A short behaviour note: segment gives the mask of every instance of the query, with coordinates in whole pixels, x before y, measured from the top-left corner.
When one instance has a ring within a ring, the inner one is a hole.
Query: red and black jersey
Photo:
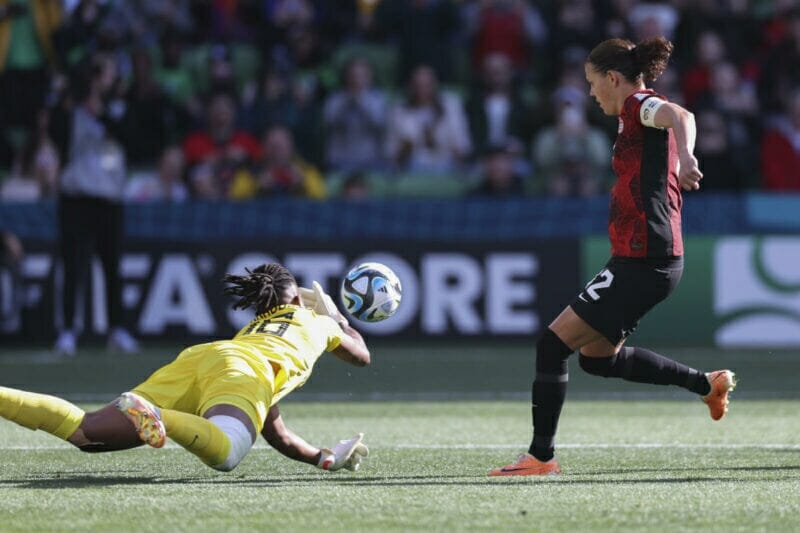
[[[676,144],[672,130],[644,126],[641,121],[640,110],[643,102],[649,98],[667,99],[648,89],[635,92],[626,98],[619,116],[618,134],[613,150],[612,164],[617,180],[612,189],[609,222],[609,233],[613,256],[630,257],[663,257],[684,255],[681,231],[681,213],[682,199],[678,176],[678,156]]]

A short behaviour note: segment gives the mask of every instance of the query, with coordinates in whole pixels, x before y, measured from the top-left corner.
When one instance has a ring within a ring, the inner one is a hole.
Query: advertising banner
[[[406,337],[507,336],[531,337],[573,297],[580,276],[577,240],[548,240],[535,242],[490,243],[390,242],[305,243],[289,242],[255,246],[251,243],[180,243],[142,242],[127,244],[120,268],[123,280],[122,298],[126,323],[134,334],[143,338],[179,338],[187,341],[232,335],[252,317],[248,312],[230,310],[230,300],[222,294],[224,273],[244,273],[245,268],[276,260],[291,269],[302,286],[317,280],[338,301],[341,278],[352,265],[367,261],[380,261],[396,271],[403,285],[403,301],[396,315],[381,323],[358,323],[358,328],[372,335]],[[26,337],[49,338],[60,321],[60,269],[50,247],[30,245],[20,273],[23,301],[21,334]],[[101,335],[108,329],[102,269],[95,263],[85,304],[79,306],[84,333]]]
[[[752,346],[793,347],[800,346],[800,265],[800,237],[771,236],[767,237],[731,237],[720,239],[715,246],[714,255],[715,274],[714,285],[714,313],[718,323],[715,333],[715,340],[718,346]]]

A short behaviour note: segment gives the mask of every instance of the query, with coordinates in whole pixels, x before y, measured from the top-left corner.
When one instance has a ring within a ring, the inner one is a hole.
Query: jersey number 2
[[[612,284],[614,277],[613,273],[607,269],[604,269],[599,273],[595,277],[585,288],[585,294],[594,301],[597,301],[600,297],[597,290],[608,288]]]

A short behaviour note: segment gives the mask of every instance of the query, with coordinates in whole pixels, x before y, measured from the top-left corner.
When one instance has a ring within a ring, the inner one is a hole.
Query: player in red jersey
[[[634,382],[679,386],[698,394],[709,407],[712,419],[719,420],[727,412],[728,394],[735,385],[734,374],[727,369],[705,373],[643,348],[623,347],[625,340],[636,328],[641,317],[671,293],[680,279],[683,269],[683,247],[681,233],[681,188],[689,191],[699,188],[702,175],[694,154],[696,130],[693,114],[644,86],[659,77],[666,67],[673,48],[672,43],[662,37],[646,40],[637,44],[623,39],[612,39],[602,42],[592,50],[584,65],[590,92],[606,115],[619,116],[618,136],[613,149],[612,163],[617,179],[611,193],[609,229],[612,257],[603,269],[550,325],[537,343],[536,374],[532,389],[533,438],[529,450],[514,463],[490,472],[490,476],[541,475],[560,474],[560,468],[554,456],[554,439],[568,380],[568,357],[578,349],[580,366],[588,373],[604,377],[615,377]]]

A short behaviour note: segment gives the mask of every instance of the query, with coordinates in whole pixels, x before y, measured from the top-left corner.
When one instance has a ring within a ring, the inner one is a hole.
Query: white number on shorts
[[[612,284],[614,277],[613,273],[607,269],[603,269],[585,288],[585,292],[593,301],[597,301],[600,297],[597,290],[608,288]]]

